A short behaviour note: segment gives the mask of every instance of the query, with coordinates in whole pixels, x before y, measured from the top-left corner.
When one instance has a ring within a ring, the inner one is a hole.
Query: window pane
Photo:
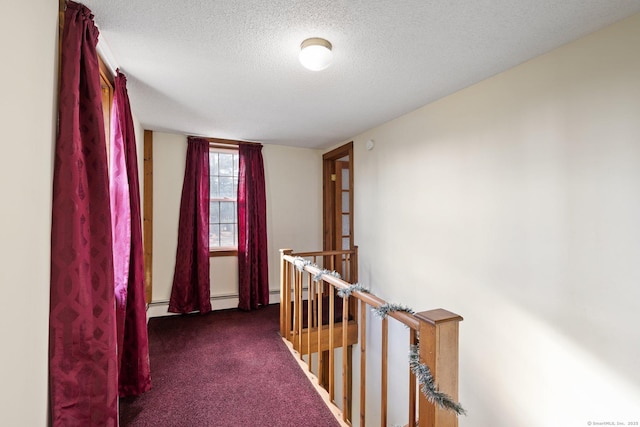
[[[344,192],[343,190],[342,195],[342,207],[341,205],[342,212],[349,212],[350,208],[350,201],[349,192]]]
[[[351,249],[350,246],[350,238],[342,238],[342,248],[343,250],[347,250]]]
[[[210,176],[210,198],[215,199],[220,198],[219,185],[219,178],[216,176]]]
[[[219,175],[218,170],[218,153],[210,152],[209,156],[210,174],[215,176]]]
[[[349,169],[345,168],[343,168],[342,171],[341,182],[342,180],[342,190],[348,190],[349,188]]]
[[[209,239],[209,244],[211,248],[220,246],[219,237],[220,234],[219,229],[219,225],[217,224],[210,224]]]
[[[233,177],[219,177],[220,188],[220,193],[219,198],[237,198],[237,191],[234,191],[234,184]]]
[[[347,215],[342,215],[342,234],[343,236],[351,234],[350,233],[350,217],[347,213]]]
[[[220,224],[220,246],[225,247],[231,247],[236,245],[235,240],[235,224]]]
[[[237,222],[235,214],[235,202],[220,202],[220,223],[235,223]]]
[[[209,219],[210,224],[216,224],[220,222],[220,211],[219,213],[220,207],[219,208],[220,202],[210,202],[210,221]]]
[[[239,174],[239,156],[238,154],[234,154],[233,157],[233,175],[237,177]]]
[[[233,159],[234,155],[229,153],[219,153],[219,176],[233,176]]]

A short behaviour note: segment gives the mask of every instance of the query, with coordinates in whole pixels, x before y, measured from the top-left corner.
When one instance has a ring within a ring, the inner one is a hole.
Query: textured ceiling
[[[165,0],[85,0],[101,31],[101,49],[127,76],[132,109],[146,129],[308,147],[325,148],[516,65],[559,46],[640,11],[640,0],[327,0],[305,1],[279,0],[185,0],[181,2]],[[296,59],[301,41],[309,37],[324,37],[333,43],[334,62],[327,70],[316,72],[305,70]]]

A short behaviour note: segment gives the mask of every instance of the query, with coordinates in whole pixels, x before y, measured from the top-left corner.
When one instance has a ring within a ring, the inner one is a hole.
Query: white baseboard
[[[218,310],[237,308],[239,300],[239,296],[236,294],[230,294],[228,295],[217,295],[210,298],[213,311]],[[169,302],[168,300],[166,301],[153,301],[147,305],[147,320],[154,317],[159,317],[177,315],[177,313],[172,313],[168,312]],[[269,293],[269,303],[272,304],[279,303],[280,299],[280,295],[279,290],[271,290]]]

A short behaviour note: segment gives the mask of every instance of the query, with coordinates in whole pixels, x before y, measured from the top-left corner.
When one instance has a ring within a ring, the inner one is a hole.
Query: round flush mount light
[[[322,38],[313,37],[315,38],[308,38],[301,43],[301,50],[299,55],[299,59],[302,65],[306,68],[313,71],[318,71],[326,69],[331,64],[332,56],[332,46],[330,42]]]

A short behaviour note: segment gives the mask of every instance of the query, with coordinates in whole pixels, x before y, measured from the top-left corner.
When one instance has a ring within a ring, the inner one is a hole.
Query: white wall
[[[360,249],[360,279],[385,299],[408,304],[418,311],[442,307],[464,316],[461,326],[460,399],[470,415],[460,418],[460,426],[583,426],[590,422],[640,422],[640,151],[640,14],[355,137],[355,240]],[[371,138],[376,142],[373,151],[366,151],[363,144]],[[390,424],[407,422],[401,419],[390,419]]]
[[[320,151],[264,144],[263,152],[267,199],[267,221],[269,254],[269,276],[273,302],[279,301],[279,248],[291,248],[299,251],[321,249],[322,242],[321,237],[321,156]],[[179,211],[186,155],[186,137],[182,135],[154,132],[153,137],[154,186],[153,241],[153,288],[152,303],[149,309],[149,316],[166,315],[171,291],[176,254]],[[211,262],[211,289],[212,305],[214,309],[237,307],[238,284],[237,257],[212,257]]]
[[[0,376],[2,383],[0,390],[0,425],[13,426],[46,426],[48,418],[47,391],[50,238],[52,171],[54,131],[54,97],[57,81],[57,3],[49,0],[36,0],[29,2],[9,2],[3,5],[0,17],[0,49],[3,59],[0,69],[0,80],[4,82],[0,105],[0,121],[3,138],[0,160],[0,185],[2,202],[0,228],[0,287],[3,305],[0,315],[0,340],[3,349],[0,356]]]

